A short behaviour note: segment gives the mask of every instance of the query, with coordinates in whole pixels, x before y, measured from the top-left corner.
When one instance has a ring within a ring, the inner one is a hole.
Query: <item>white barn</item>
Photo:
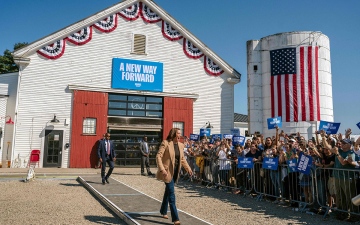
[[[154,157],[159,141],[166,136],[170,128],[174,126],[182,128],[184,136],[195,133],[208,121],[211,121],[212,133],[228,133],[234,124],[234,85],[240,82],[241,74],[223,60],[161,8],[151,0],[126,0],[36,41],[13,53],[14,58],[20,69],[18,73],[0,75],[0,95],[5,97],[0,98],[1,125],[3,134],[1,141],[3,166],[8,159],[13,166],[24,166],[32,150],[36,149],[40,150],[39,167],[85,168],[94,166],[97,162],[96,143],[105,132],[110,132],[116,146],[117,159],[116,164],[125,166],[140,165],[140,156],[137,144],[145,134],[151,142],[152,157],[150,163],[155,164]],[[4,123],[11,118],[14,124]]]

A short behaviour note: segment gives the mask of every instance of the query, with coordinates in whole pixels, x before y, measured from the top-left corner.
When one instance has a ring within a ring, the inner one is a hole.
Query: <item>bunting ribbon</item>
[[[183,38],[182,34],[165,21],[145,4],[141,2],[139,2],[117,13],[95,23],[91,26],[86,27],[63,39],[55,42],[37,51],[38,54],[48,59],[58,59],[64,54],[66,41],[76,45],[83,45],[89,42],[92,38],[92,27],[93,25],[99,31],[107,33],[111,32],[117,28],[118,22],[117,14],[129,21],[135,21],[140,15],[144,21],[150,23],[154,23],[162,21],[162,33],[165,38],[171,41],[175,41]],[[183,51],[189,58],[198,59],[204,56],[204,68],[207,73],[214,76],[219,76],[224,72],[213,60],[205,56],[203,52],[184,37],[183,44]]]
[[[183,37],[180,32],[173,28],[170,24],[163,20],[162,23],[162,32],[165,38],[167,38],[169,40],[174,41],[179,40]]]
[[[60,58],[63,54],[65,50],[65,39],[64,39],[54,42],[54,43],[44,47],[36,52],[46,58],[51,59],[55,59]]]
[[[66,40],[76,45],[83,45],[89,42],[92,38],[92,26],[90,26],[85,28],[84,28],[77,32],[69,36],[68,36]]]
[[[217,76],[221,75],[224,71],[211,59],[206,57],[205,55],[204,58],[204,67],[205,71],[209,73],[210,75]]]
[[[135,4],[119,12],[118,14],[122,17],[129,21],[131,21],[136,20],[139,16],[140,9],[139,7],[139,3],[135,3]]]
[[[107,33],[111,32],[116,29],[117,25],[117,14],[115,14],[108,17],[103,20],[96,22],[93,26],[99,30],[100,31]]]
[[[160,16],[159,16],[148,7],[147,5],[140,2],[140,14],[143,20],[149,23],[154,23],[158,22],[162,20]]]
[[[189,57],[195,59],[201,58],[204,54],[195,46],[188,40],[185,38],[184,37],[183,45],[183,49],[185,54]]]

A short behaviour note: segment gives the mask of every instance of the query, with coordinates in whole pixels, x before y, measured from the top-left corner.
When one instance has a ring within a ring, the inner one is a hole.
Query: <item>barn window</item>
[[[146,54],[146,45],[147,39],[146,35],[138,34],[134,34],[133,36],[133,40],[132,53],[137,54]]]
[[[96,118],[84,118],[83,121],[83,134],[96,134]]]

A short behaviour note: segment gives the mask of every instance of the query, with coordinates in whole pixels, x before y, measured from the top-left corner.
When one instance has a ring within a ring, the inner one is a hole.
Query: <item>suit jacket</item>
[[[148,148],[149,153],[148,151],[148,153],[146,153],[146,146],[144,141],[143,141],[141,142],[140,143],[140,149],[142,156],[145,156],[145,154],[148,154],[150,153],[150,148],[149,150],[149,145],[147,142]]]
[[[108,140],[103,139],[101,140],[100,141],[98,147],[98,152],[97,150],[98,157],[104,159],[102,160],[106,160],[106,157],[107,151],[105,142]],[[109,140],[110,144],[110,157],[111,159],[115,158],[115,154],[113,141]]]
[[[180,153],[180,157],[178,169],[177,171],[174,171],[175,163],[175,154],[174,145],[172,141],[168,142],[169,141],[165,140],[160,144],[159,150],[156,156],[156,160],[158,169],[156,176],[157,179],[160,180],[164,181],[165,183],[169,183],[173,179],[174,173],[178,174],[177,179],[178,177],[179,179],[179,174],[182,166],[188,171],[192,170],[191,169],[186,160],[184,157],[184,144],[179,142],[178,143]],[[165,178],[161,171],[164,171],[162,170],[166,170],[168,174]],[[177,182],[178,179],[174,182],[178,183]]]

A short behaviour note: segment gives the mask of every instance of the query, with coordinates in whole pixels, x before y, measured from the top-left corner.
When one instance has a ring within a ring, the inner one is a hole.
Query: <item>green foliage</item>
[[[6,49],[3,54],[4,55],[0,55],[0,74],[7,73],[16,72],[18,71],[18,67],[15,63],[11,54],[10,50]],[[21,43],[18,43],[14,44],[14,46],[13,50],[15,51],[29,44],[25,42]]]

